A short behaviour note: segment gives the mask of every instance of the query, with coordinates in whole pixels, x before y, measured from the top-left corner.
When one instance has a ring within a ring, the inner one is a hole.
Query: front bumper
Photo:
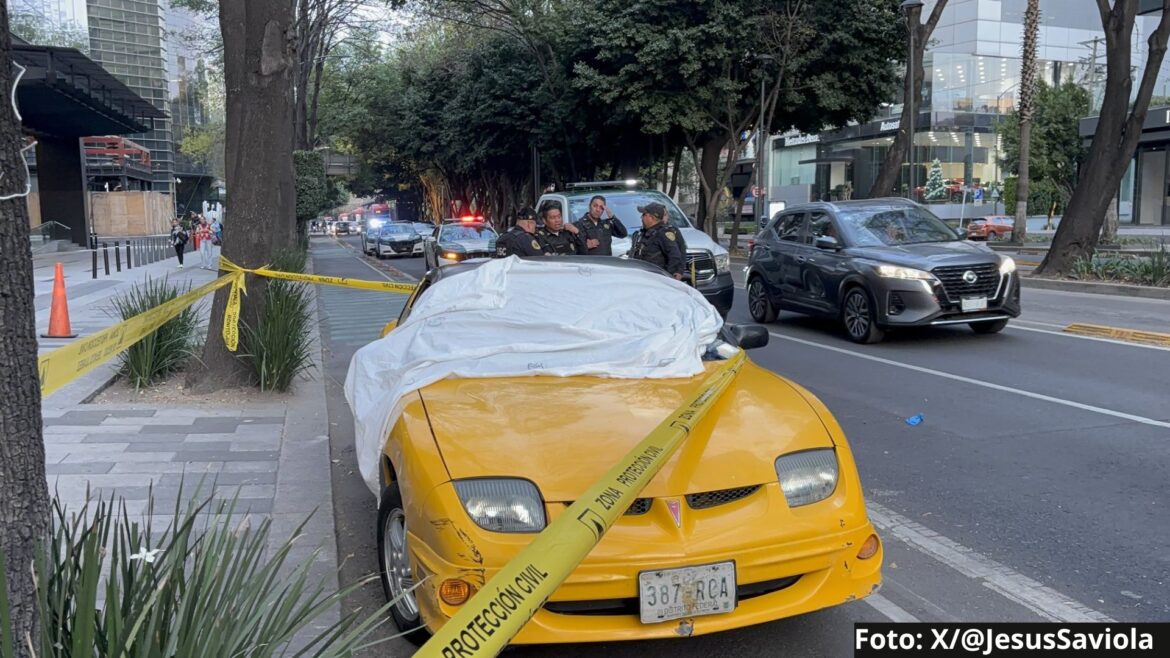
[[[1021,313],[1020,294],[1020,284],[1018,271],[1003,276],[993,294],[987,295],[987,308],[981,311],[963,312],[961,301],[948,296],[943,287],[922,281],[891,279],[881,279],[875,283],[873,288],[878,310],[878,324],[887,328],[948,325],[1001,320],[1018,317]]]
[[[882,550],[867,560],[856,559],[859,548],[874,531],[861,506],[843,490],[821,503],[789,510],[778,484],[764,485],[751,497],[710,510],[686,509],[681,530],[672,523],[664,500],[655,499],[648,513],[622,517],[512,641],[517,644],[588,642],[687,637],[746,627],[858,600],[876,591],[881,583]],[[416,592],[422,619],[433,632],[460,610],[439,601],[436,588],[446,578],[463,578],[480,589],[507,561],[531,541],[532,536],[483,532],[464,513],[449,483],[435,489],[423,509],[450,511],[441,522],[407,524],[416,582],[426,577]],[[739,600],[734,611],[645,625],[639,619],[637,575],[640,571],[711,563],[734,560]],[[564,504],[548,503],[547,510],[553,519],[567,508]]]
[[[378,246],[378,251],[379,255],[388,256],[396,256],[411,255],[415,253],[421,253],[421,241],[405,242],[392,243],[380,242]]]
[[[696,288],[703,294],[704,298],[716,308],[722,315],[726,316],[732,306],[734,298],[734,284],[730,272],[723,272],[705,282],[699,282]]]

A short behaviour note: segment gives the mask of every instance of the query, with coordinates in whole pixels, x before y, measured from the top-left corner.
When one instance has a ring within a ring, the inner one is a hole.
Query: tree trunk
[[[702,146],[701,159],[699,163],[700,189],[700,194],[698,226],[699,230],[708,230],[711,225],[718,223],[718,214],[717,210],[718,202],[717,185],[719,157],[724,142],[717,134],[708,137]]]
[[[23,638],[30,636],[34,647],[39,647],[38,616],[32,567],[35,552],[48,533],[49,503],[45,466],[35,320],[33,269],[30,248],[25,166],[23,160],[21,126],[8,99],[14,97],[15,70],[12,63],[7,2],[0,2],[0,91],[5,101],[0,103],[0,170],[8,174],[0,178],[0,195],[10,197],[0,201],[0,270],[6,273],[0,280],[0,363],[0,491],[0,553],[7,556],[2,565],[10,589],[1,593],[11,605],[15,657],[28,658],[32,655]],[[0,647],[1,654],[11,647]]]
[[[1017,206],[1011,241],[1022,245],[1026,243],[1027,233],[1028,202],[1030,197],[1030,143],[1037,86],[1037,47],[1039,23],[1040,19],[1039,0],[1028,0],[1025,16],[1022,54],[1019,117],[1019,154],[1017,188]]]
[[[229,0],[220,0],[220,20],[224,46],[224,71],[226,91],[226,181],[229,194],[224,232],[223,256],[244,267],[252,268],[267,264],[275,253],[295,244],[295,198],[293,165],[294,123],[293,79],[295,72],[293,26],[294,0],[253,0],[246,3]],[[249,382],[248,369],[225,346],[222,339],[223,315],[230,289],[222,287],[215,295],[201,367],[191,370],[187,385],[200,393]],[[241,321],[254,322],[264,301],[264,279],[249,276],[241,310]]]
[[[668,194],[671,198],[677,200],[678,185],[683,152],[683,147],[679,146],[674,157]]]
[[[1052,245],[1036,274],[1067,276],[1079,260],[1091,258],[1094,253],[1108,206],[1118,193],[1121,180],[1135,152],[1170,36],[1170,0],[1163,0],[1159,24],[1147,39],[1148,52],[1138,91],[1130,104],[1133,79],[1131,69],[1131,40],[1136,14],[1136,2],[1115,2],[1112,7],[1103,7],[1102,20],[1106,37],[1106,80],[1104,97],[1097,127],[1087,158],[1081,166],[1082,175],[1054,236]]]
[[[1107,208],[1104,222],[1100,238],[1100,243],[1112,245],[1117,243],[1117,239],[1119,227],[1118,197],[1115,195]]]
[[[911,99],[921,99],[924,78],[923,63],[924,53],[948,0],[938,0],[930,16],[925,24],[920,23],[921,7],[910,9],[907,19],[908,30],[914,30],[914,47],[910,55],[912,59],[914,72],[910,97],[904,100],[899,129],[892,144],[868,193],[869,199],[896,195],[895,189],[912,140],[909,130],[912,114]],[[914,198],[914,190],[909,190],[910,198]],[[917,103],[913,103],[915,113],[919,108]],[[904,78],[910,76],[908,70]],[[903,90],[907,86],[904,81]]]

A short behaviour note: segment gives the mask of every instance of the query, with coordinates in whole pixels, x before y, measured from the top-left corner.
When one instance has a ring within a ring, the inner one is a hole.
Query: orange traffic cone
[[[62,264],[58,262],[55,269],[55,277],[51,305],[49,329],[42,337],[49,338],[73,338],[78,335],[71,331]]]

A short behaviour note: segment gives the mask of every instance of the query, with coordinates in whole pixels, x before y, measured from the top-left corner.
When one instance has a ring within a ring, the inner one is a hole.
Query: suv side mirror
[[[817,249],[832,250],[839,250],[841,246],[837,239],[831,236],[820,236],[815,241],[815,245]]]
[[[728,329],[731,335],[735,340],[738,347],[745,350],[767,346],[770,337],[767,328],[762,325],[756,324],[729,324]]]

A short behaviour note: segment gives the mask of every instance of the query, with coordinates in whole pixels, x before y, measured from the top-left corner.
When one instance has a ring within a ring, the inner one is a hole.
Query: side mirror
[[[727,327],[739,348],[746,350],[767,346],[770,336],[766,327],[756,324],[732,324]]]
[[[392,320],[383,327],[382,331],[381,336],[384,337],[393,330],[395,329],[398,323],[398,320]]]
[[[839,250],[841,246],[837,239],[831,236],[821,236],[816,239],[815,245],[818,249],[829,250]]]

